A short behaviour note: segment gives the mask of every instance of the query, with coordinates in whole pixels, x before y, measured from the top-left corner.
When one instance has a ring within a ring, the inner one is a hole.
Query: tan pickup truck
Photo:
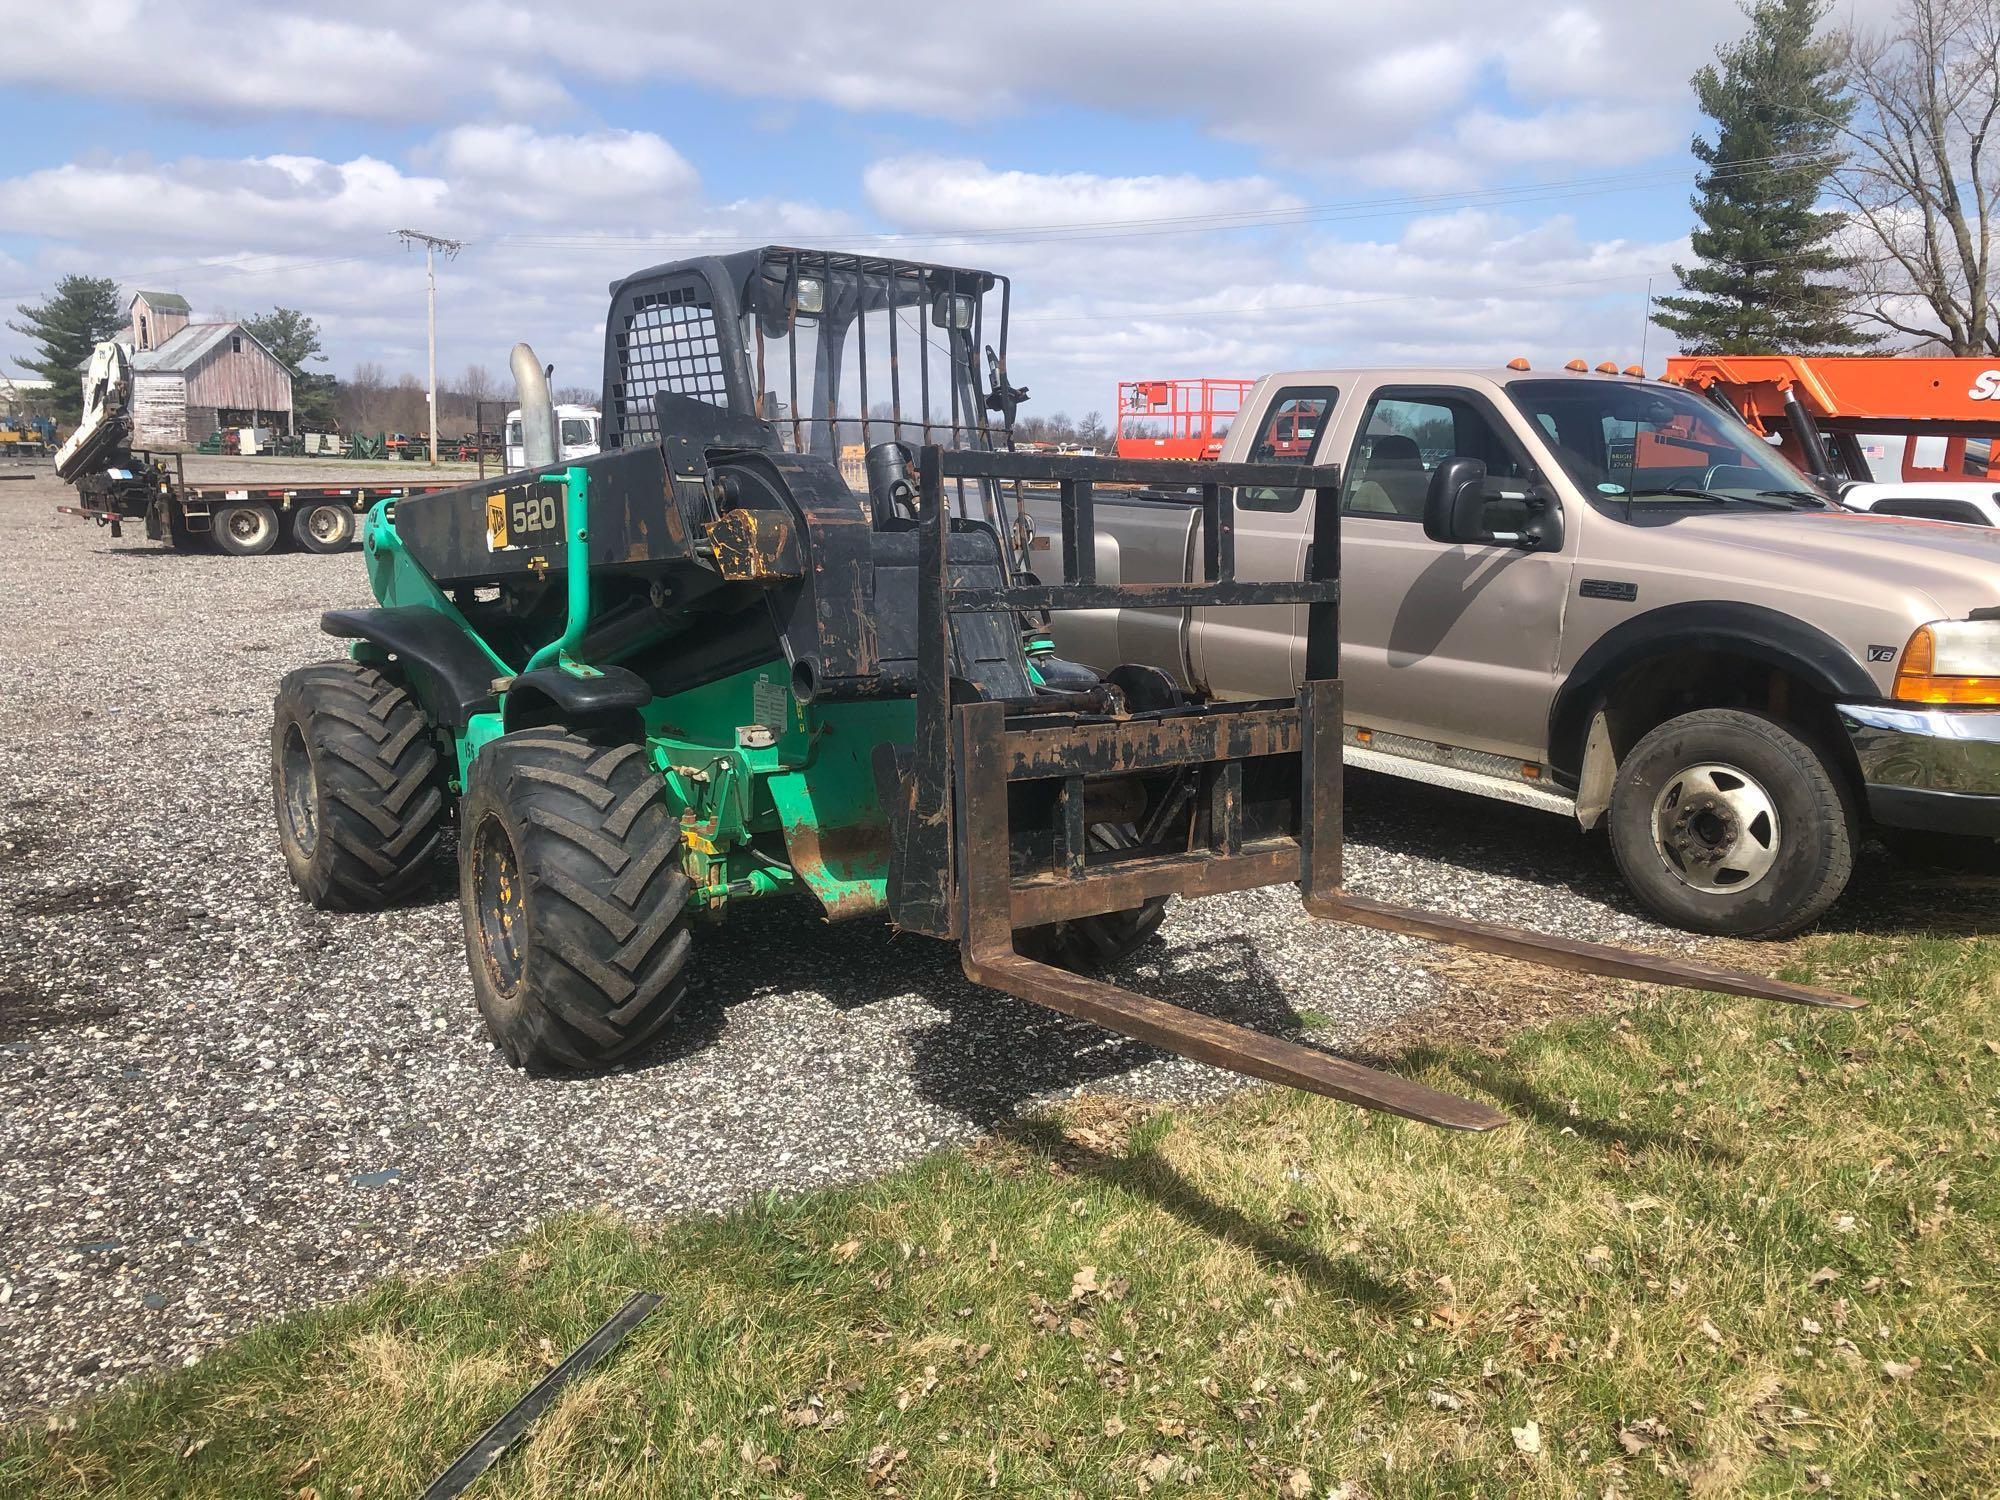
[[[1614,374],[1428,368],[1295,372],[1260,381],[1225,440],[1224,459],[1341,465],[1341,635],[1350,764],[1572,817],[1586,830],[1606,824],[1620,868],[1641,902],[1666,920],[1698,931],[1754,936],[1786,935],[1817,919],[1843,891],[1864,826],[1911,845],[1985,858],[2000,835],[2000,531],[1842,511],[1727,410],[1680,387]],[[1292,694],[1302,671],[1302,610],[1082,610],[1053,621],[1058,652],[1098,666],[1140,661],[1164,669],[1189,690],[1232,700]],[[1174,494],[1103,495],[1098,498],[1096,578],[1103,582],[1183,582],[1203,558],[1199,508]],[[1235,496],[1238,577],[1298,579],[1313,542],[1310,506],[1298,490],[1251,490]],[[1062,542],[1055,507],[1029,500],[1032,564],[1058,577]]]

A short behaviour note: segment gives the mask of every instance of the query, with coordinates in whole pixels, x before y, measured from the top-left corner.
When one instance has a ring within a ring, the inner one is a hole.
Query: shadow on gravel
[[[0,981],[0,1046],[7,1046],[44,1032],[103,1023],[122,1014],[122,1007],[106,1003],[77,1002],[63,1003],[47,998],[30,986]]]
[[[1121,1074],[1166,1056],[1158,1050],[967,981],[951,944],[898,933],[879,921],[827,924],[809,903],[773,901],[749,917],[698,932],[691,960],[691,993],[672,1037],[632,1061],[642,1068],[687,1055],[718,1035],[730,1004],[762,994],[793,991],[810,984],[843,1011],[913,994],[946,1012],[947,1020],[911,1036],[911,1078],[925,1099],[983,1128],[1011,1119],[1030,1098],[1073,1090]],[[1154,946],[1114,978],[1137,991],[1311,1046],[1300,1018],[1248,939],[1233,936],[1169,951]]]
[[[1100,1152],[1079,1142],[1065,1132],[1058,1121],[1040,1118],[1018,1121],[999,1133],[1072,1173],[1087,1175],[1154,1205],[1196,1231],[1247,1251],[1269,1270],[1294,1272],[1313,1288],[1389,1314],[1407,1314],[1421,1305],[1409,1290],[1384,1281],[1351,1260],[1336,1260],[1231,1206],[1207,1197],[1155,1151],[1140,1151],[1127,1155]]]

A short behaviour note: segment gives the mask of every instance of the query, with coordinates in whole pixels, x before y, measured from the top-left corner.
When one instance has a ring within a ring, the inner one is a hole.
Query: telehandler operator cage
[[[838,252],[769,248],[657,266],[613,284],[606,344],[604,441],[607,447],[632,447],[661,438],[653,400],[662,392],[698,399],[771,422],[787,451],[837,458],[842,447],[892,441],[960,447],[994,447],[994,415],[1007,427],[1012,407],[988,401],[1004,393],[1010,283],[992,273]],[[978,353],[990,347],[989,382],[981,381]],[[986,301],[997,287],[999,311],[989,326]]]

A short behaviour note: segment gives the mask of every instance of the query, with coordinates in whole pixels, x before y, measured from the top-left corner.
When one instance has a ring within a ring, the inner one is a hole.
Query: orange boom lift
[[[2000,477],[2000,459],[1990,440],[2000,429],[2000,358],[1757,355],[1670,358],[1665,379],[1724,400],[1756,430],[1780,438],[1783,453],[1803,470],[1823,476],[1868,481],[1872,476],[1860,443],[1861,434],[1943,439],[1943,443],[1905,445],[1902,477],[1907,482],[1960,481]]]

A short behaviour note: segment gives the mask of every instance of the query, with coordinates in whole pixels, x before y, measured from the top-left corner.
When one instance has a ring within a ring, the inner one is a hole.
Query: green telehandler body
[[[447,826],[456,822],[460,895],[474,995],[495,1040],[530,1069],[591,1068],[636,1055],[673,1023],[703,924],[770,896],[810,898],[832,921],[874,916],[957,945],[973,980],[1200,1060],[1442,1126],[1484,1130],[1504,1118],[1489,1107],[1120,988],[1102,976],[1153,936],[1169,898],[1293,883],[1309,912],[1597,973],[1817,1005],[1853,1006],[1848,997],[1726,970],[1387,906],[1342,891],[1337,474],[1327,466],[1132,461],[1012,452],[1013,413],[1026,394],[1006,378],[1008,283],[986,272],[831,252],[772,248],[651,268],[614,285],[606,335],[604,452],[560,465],[536,426],[548,404],[533,355],[516,350],[531,467],[496,479],[376,506],[363,531],[376,608],[323,616],[350,655],[289,674],[277,696],[272,758],[279,839],[296,885],[320,907],[363,910],[406,898],[430,882]],[[1146,666],[1100,673],[1057,658],[1046,633],[1050,610],[1262,606],[1303,608],[1308,621],[1304,679],[1294,699],[1210,703]],[[1201,510],[1206,581],[1186,586],[1098,581],[1092,495],[1101,485],[1139,485]],[[1240,579],[1233,554],[1236,490],[1296,486],[1313,497],[1316,541],[1304,579]],[[1066,576],[1035,578],[1026,492],[1060,499]]]

